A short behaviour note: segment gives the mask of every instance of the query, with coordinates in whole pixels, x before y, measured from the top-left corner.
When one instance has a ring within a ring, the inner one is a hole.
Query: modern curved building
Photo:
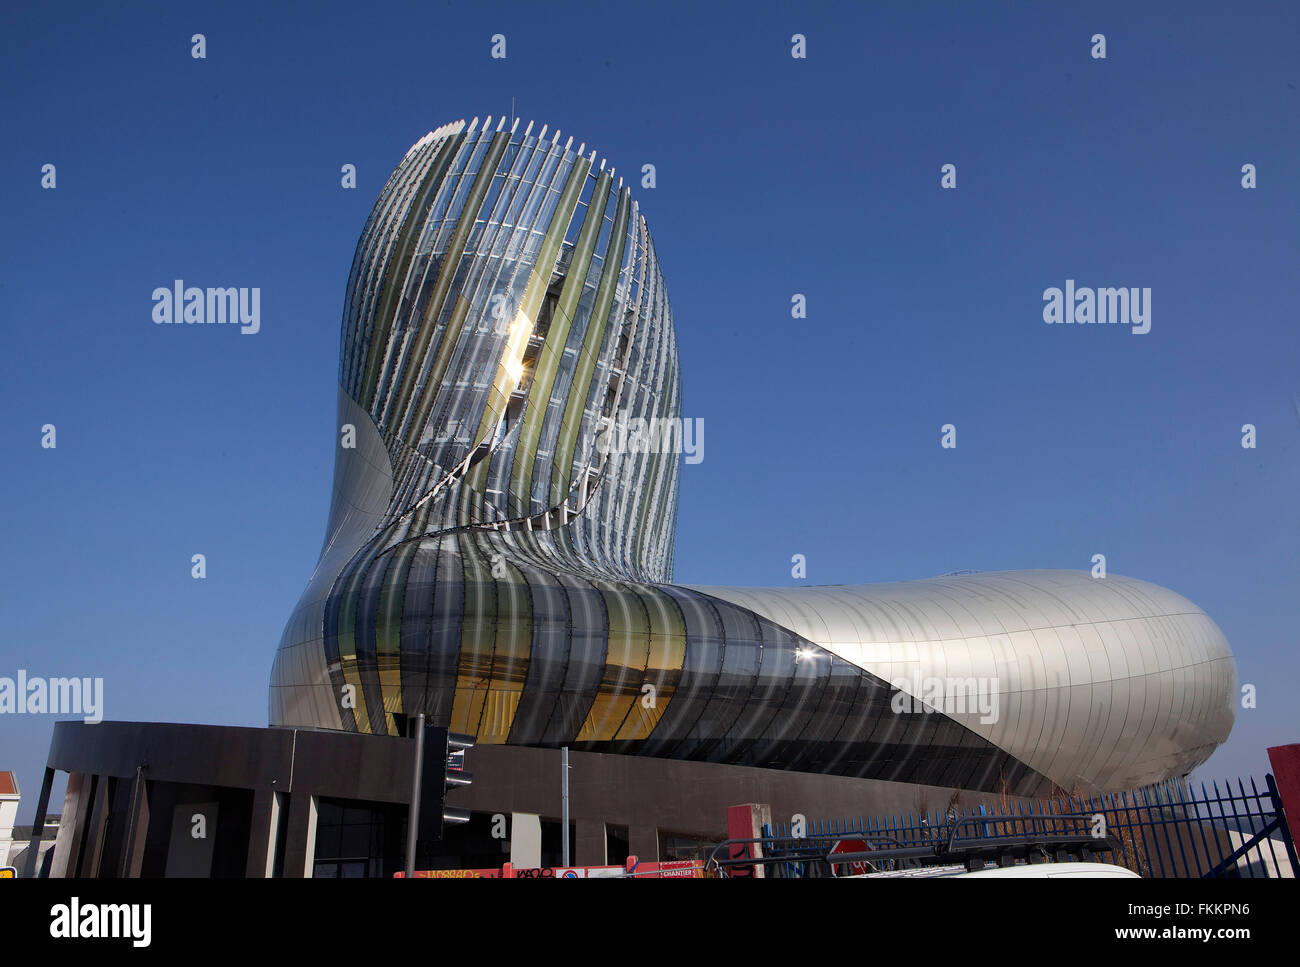
[[[358,244],[346,295],[339,372],[339,441],[331,512],[321,558],[283,635],[271,675],[270,723],[395,735],[416,712],[484,744],[543,747],[800,771],[1024,795],[1131,788],[1188,773],[1226,739],[1232,726],[1236,668],[1223,634],[1198,607],[1169,591],[1134,579],[1063,571],[1004,572],[877,586],[740,589],[671,584],[679,454],[642,434],[625,448],[604,445],[630,427],[670,427],[680,416],[680,380],[671,310],[649,230],[627,186],[572,137],[488,121],[440,127],[413,146],[385,185]]]

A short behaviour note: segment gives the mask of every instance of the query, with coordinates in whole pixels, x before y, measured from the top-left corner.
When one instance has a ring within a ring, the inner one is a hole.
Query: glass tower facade
[[[393,735],[414,714],[486,742],[692,759],[1030,794],[1054,785],[1116,789],[1183,773],[1208,756],[1231,728],[1235,670],[1224,636],[1198,608],[1171,592],[1126,577],[1096,581],[1075,572],[1014,572],[859,588],[757,589],[694,588],[671,584],[680,454],[640,429],[673,427],[680,416],[680,379],[672,316],[653,240],[630,190],[596,154],[556,132],[473,121],[439,127],[414,145],[385,184],[357,245],[344,307],[339,377],[339,430],[332,505],[321,559],[286,627],[271,673],[270,722]],[[896,699],[909,683],[934,677],[996,679],[998,717]]]

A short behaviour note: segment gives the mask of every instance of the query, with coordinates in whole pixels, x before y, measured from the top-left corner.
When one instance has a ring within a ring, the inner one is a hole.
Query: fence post
[[[1288,824],[1286,811],[1274,775],[1265,775],[1271,804],[1280,821],[1279,826],[1279,831],[1282,835],[1292,877],[1300,877],[1300,858],[1298,858],[1295,840],[1291,832],[1292,827]],[[1270,844],[1270,853],[1274,852]],[[1275,853],[1274,861],[1277,866]]]
[[[745,804],[727,807],[728,839],[756,839],[762,835],[761,830],[763,825],[771,825],[771,810],[767,804]],[[730,849],[729,859],[758,858],[764,855],[760,844],[735,844]],[[763,866],[740,865],[729,869],[728,874],[734,877],[754,877],[763,878],[767,875]]]

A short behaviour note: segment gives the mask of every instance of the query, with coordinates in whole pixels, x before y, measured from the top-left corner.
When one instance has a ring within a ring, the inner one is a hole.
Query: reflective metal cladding
[[[401,717],[424,712],[432,723],[498,743],[692,759],[1018,793],[1125,788],[1185,774],[1225,740],[1232,726],[1235,667],[1223,634],[1201,610],[1172,592],[1133,579],[1059,571],[1006,572],[864,587],[746,589],[686,587],[670,584],[680,456],[657,448],[609,448],[597,438],[631,422],[680,418],[680,380],[671,310],[651,236],[630,190],[595,153],[556,132],[474,120],[439,127],[414,145],[385,184],[357,245],[344,307],[339,374],[339,432],[332,505],[321,558],[283,634],[271,674],[271,723],[396,734]]]

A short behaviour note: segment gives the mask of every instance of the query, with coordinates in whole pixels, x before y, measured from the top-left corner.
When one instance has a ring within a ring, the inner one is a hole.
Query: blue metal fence
[[[890,816],[808,819],[801,828],[788,821],[763,828],[763,855],[785,861],[767,866],[771,875],[793,877],[843,875],[850,866],[828,862],[825,856],[838,840],[841,851],[906,853],[907,859],[857,860],[852,870],[884,872],[935,864],[938,856],[964,844],[975,853],[1001,853],[1004,862],[1017,853],[1016,844],[1056,843],[1068,845],[1045,859],[1065,860],[1085,858],[1124,866],[1145,877],[1295,877],[1300,868],[1273,776],[1268,774],[1262,791],[1253,780],[1202,785],[1197,790],[1185,783],[1171,782],[1132,792],[1031,801],[1004,802],[992,807]],[[914,854],[935,846],[935,859]]]

